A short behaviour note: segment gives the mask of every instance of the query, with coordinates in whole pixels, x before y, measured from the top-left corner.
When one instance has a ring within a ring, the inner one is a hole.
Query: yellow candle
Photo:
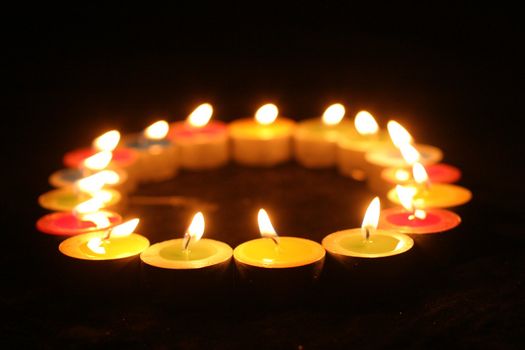
[[[322,168],[336,165],[337,143],[341,135],[347,134],[353,131],[353,126],[349,121],[343,120],[345,109],[343,105],[339,104],[333,104],[326,109],[322,117],[303,121],[298,124],[293,136],[294,142],[294,152],[296,160],[302,165],[308,168]]]
[[[210,239],[201,239],[204,232],[204,216],[199,212],[194,217],[191,224],[188,229],[184,238],[169,240],[152,245],[141,254],[141,259],[145,264],[159,268],[168,269],[198,269],[228,262],[231,258],[232,254],[232,248],[225,243]]]
[[[325,251],[319,243],[307,239],[295,237],[282,237],[277,235],[265,211],[262,208],[259,212],[259,223],[261,234],[264,238],[260,238],[245,242],[236,247],[233,254],[237,263],[263,268],[291,268],[303,266],[320,262],[324,259]]]
[[[134,219],[120,225],[116,226],[108,232],[104,231],[95,232],[74,236],[63,241],[59,246],[59,251],[63,254],[72,258],[83,260],[94,260],[101,261],[122,259],[138,255],[149,246],[148,238],[132,232],[138,223],[138,219]]]
[[[71,211],[79,204],[99,195],[103,202],[103,208],[110,207],[120,202],[121,198],[120,192],[112,189],[103,189],[93,193],[82,192],[71,186],[49,191],[41,195],[38,199],[40,206],[46,209],[56,211]]]
[[[381,258],[401,254],[411,249],[414,243],[412,238],[408,236],[394,231],[382,230],[377,230],[381,205],[377,196],[370,204],[363,221],[362,228],[344,230],[333,233],[325,237],[322,242],[323,247],[332,255],[337,258],[353,257],[354,258]]]
[[[291,137],[295,126],[295,122],[289,119],[283,118],[277,118],[278,110],[276,106],[272,104],[268,104],[263,106],[258,110],[254,119],[247,118],[234,121],[229,126],[229,133],[232,140],[232,155],[234,160],[241,164],[252,166],[271,166],[288,161],[291,155]]]
[[[416,192],[413,200],[415,205],[420,208],[445,208],[459,206],[464,204],[470,201],[472,197],[471,191],[463,187],[451,184],[438,184],[431,184],[428,188],[422,188],[419,186],[411,186]],[[388,192],[388,199],[397,204],[400,204],[400,202],[396,189],[394,188]]]

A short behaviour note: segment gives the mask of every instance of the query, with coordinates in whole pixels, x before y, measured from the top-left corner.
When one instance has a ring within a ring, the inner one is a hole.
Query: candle
[[[233,159],[240,164],[251,166],[261,166],[265,167],[272,166],[288,161],[291,155],[291,138],[295,126],[295,122],[286,118],[277,118],[278,114],[278,108],[272,104],[266,104],[258,109],[254,119],[248,118],[240,119],[232,122],[229,126],[230,137],[232,141],[232,145]]]
[[[213,113],[213,108],[210,104],[206,103],[197,107],[188,117],[186,121],[182,122],[175,122],[170,125],[170,131],[168,138],[178,145],[180,152],[180,166],[186,169],[195,170],[210,169],[220,167],[226,164],[229,160],[228,137],[228,131],[226,125],[219,121],[210,121]]]
[[[169,129],[168,123],[164,120],[160,120],[147,127],[142,134],[130,136],[126,138],[126,147],[134,150],[139,154],[137,180],[142,183],[153,182],[158,182],[168,180],[174,177],[178,169],[178,150],[176,145],[171,141],[166,139]]]
[[[110,207],[119,203],[122,197],[120,193],[113,189],[102,189],[108,179],[111,175],[107,176],[108,173],[101,172],[81,179],[76,182],[74,186],[64,187],[49,191],[39,196],[38,201],[41,207],[49,210],[58,211],[71,211],[79,204],[92,198],[97,198],[101,200],[104,208]]]
[[[355,130],[345,133],[341,133],[338,141],[337,150],[337,162],[339,171],[343,175],[348,176],[360,181],[365,179],[367,175],[367,163],[365,160],[365,154],[366,152],[386,145],[387,139],[386,133],[380,130],[374,117],[368,111],[361,111],[356,114],[354,121]]]
[[[91,147],[87,148],[83,148],[71,151],[65,154],[63,160],[65,167],[74,168],[85,169],[84,165],[84,161],[88,158],[99,152],[112,152],[112,158],[109,167],[114,168],[120,168],[127,171],[130,180],[134,178],[136,168],[138,164],[138,154],[133,150],[123,147],[117,147],[120,140],[120,134],[117,130],[112,130],[96,138],[93,142]]]
[[[460,186],[449,184],[431,184],[427,173],[423,165],[419,163],[415,163],[413,167],[413,176],[416,184],[406,186],[414,191],[414,195],[413,202],[420,208],[444,208],[458,206],[466,203],[470,201],[472,197],[472,193],[467,189]],[[393,202],[397,204],[401,203],[397,190],[394,188],[388,192],[387,197]]]
[[[294,152],[296,160],[302,165],[308,168],[322,168],[336,165],[337,146],[337,142],[341,134],[346,134],[352,132],[352,124],[343,120],[345,109],[343,105],[337,103],[328,107],[321,118],[310,119],[298,123],[293,136],[294,142]]]
[[[323,247],[335,258],[339,260],[343,260],[359,258],[383,258],[404,253],[411,249],[413,245],[413,241],[410,237],[395,231],[383,230],[377,230],[380,213],[380,202],[378,197],[375,197],[370,204],[366,212],[361,228],[344,230],[333,233],[325,237],[322,242]]]
[[[57,212],[45,215],[37,221],[36,226],[38,230],[49,235],[60,237],[69,236],[96,231],[121,223],[122,219],[120,215],[116,213],[108,211],[98,211],[103,206],[103,202],[98,198],[92,198],[76,206],[72,212]]]
[[[114,189],[122,193],[125,193],[134,191],[136,187],[136,183],[128,180],[128,175],[126,171],[118,168],[117,169],[105,170],[101,171],[102,176],[108,177],[109,182],[107,183],[109,187]],[[49,178],[49,182],[53,187],[60,188],[74,186],[76,182],[85,176],[85,172],[81,169],[70,168],[66,168],[54,172]]]
[[[265,209],[260,209],[258,216],[259,227],[262,238],[251,240],[243,243],[236,247],[233,253],[242,286],[249,288],[255,287],[255,293],[260,292],[268,296],[263,290],[271,285],[278,285],[273,289],[274,295],[287,294],[294,290],[300,290],[309,286],[318,280],[324,263],[325,251],[319,243],[303,238],[278,236],[270,221]]]
[[[133,232],[140,219],[132,219],[124,223],[105,230],[77,235],[66,239],[60,243],[59,250],[62,260],[59,266],[62,279],[67,291],[84,295],[94,298],[98,296],[106,298],[114,293],[121,298],[125,298],[139,290],[139,280],[140,260],[137,256],[149,246],[148,238]]]

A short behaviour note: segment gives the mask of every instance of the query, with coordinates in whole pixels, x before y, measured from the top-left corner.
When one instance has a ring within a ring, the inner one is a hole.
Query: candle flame
[[[361,111],[356,114],[354,121],[355,127],[359,134],[364,135],[372,135],[378,133],[379,127],[374,117],[369,112],[365,111]]]
[[[408,181],[410,178],[410,173],[407,171],[403,169],[397,169],[395,172],[394,176],[397,181],[404,182]]]
[[[118,184],[120,180],[120,176],[119,175],[116,171],[112,170],[104,170],[95,174],[94,175],[101,177],[105,183],[106,184],[110,185],[114,185]]]
[[[184,250],[189,249],[190,243],[195,243],[199,241],[202,237],[204,233],[205,227],[205,221],[202,212],[197,212],[194,216],[191,223],[188,228],[184,236],[182,244]]]
[[[387,126],[390,137],[394,145],[399,149],[402,145],[412,143],[413,139],[409,132],[400,124],[394,120],[388,122]]]
[[[76,181],[75,184],[78,189],[83,192],[88,193],[96,193],[96,192],[101,190],[105,184],[105,182],[104,178],[98,175],[98,173],[93,175],[85,177]]]
[[[138,218],[134,218],[116,226],[111,229],[108,234],[108,238],[110,237],[117,238],[126,237],[132,234],[137,226],[140,220]]]
[[[93,171],[105,169],[108,166],[112,159],[112,152],[110,151],[101,151],[83,160],[83,166],[88,169]]]
[[[165,120],[161,120],[152,124],[145,129],[144,134],[146,138],[153,140],[160,140],[165,138],[168,133],[169,129],[169,125]]]
[[[100,190],[95,192],[92,192],[88,193],[94,197],[92,198],[96,198],[104,203],[108,203],[112,201],[113,196],[112,192],[104,190]]]
[[[263,125],[267,125],[271,124],[275,121],[277,117],[279,112],[277,106],[273,104],[269,103],[262,106],[258,109],[255,115],[255,118],[258,123]]]
[[[334,104],[333,104],[327,108],[323,114],[322,119],[323,124],[331,126],[339,124],[343,118],[345,114],[345,108],[342,104],[338,103]]]
[[[413,146],[411,144],[407,143],[408,144],[402,144],[399,149],[403,157],[407,164],[412,165],[420,160],[420,154],[418,150]]]
[[[261,236],[267,238],[271,238],[277,245],[279,242],[279,238],[273,226],[267,213],[264,209],[260,208],[258,214],[258,223]]]
[[[91,222],[96,225],[95,226],[96,228],[103,229],[108,227],[112,224],[111,223],[108,217],[105,213],[99,212],[94,212],[82,215],[82,220]]]
[[[366,240],[368,240],[373,232],[377,229],[379,221],[380,213],[380,201],[379,197],[375,197],[370,203],[366,211],[361,227]]]
[[[429,179],[428,174],[425,168],[421,163],[417,162],[416,161],[413,165],[413,176],[416,183],[421,184],[427,183]]]
[[[73,211],[74,215],[79,215],[96,212],[97,211],[102,207],[104,203],[98,198],[95,197],[80,203],[74,207]]]
[[[422,219],[426,218],[426,211],[416,208],[414,202],[414,198],[417,193],[417,189],[411,186],[406,186],[396,185],[396,192],[400,202],[404,209],[413,213],[409,217],[410,220],[416,219]]]
[[[120,132],[116,130],[111,130],[96,138],[93,142],[93,146],[96,150],[101,151],[105,151],[112,152],[117,146],[120,140]]]
[[[208,103],[204,103],[199,106],[188,116],[187,120],[190,125],[194,127],[203,127],[208,124],[208,123],[211,118],[213,113],[213,109],[212,105]]]
[[[90,250],[97,254],[102,255],[106,253],[106,250],[104,246],[103,245],[103,239],[99,237],[94,237],[88,241],[87,246]]]

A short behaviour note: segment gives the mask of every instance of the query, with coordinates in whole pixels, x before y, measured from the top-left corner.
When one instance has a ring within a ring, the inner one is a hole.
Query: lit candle
[[[57,212],[45,215],[38,220],[36,224],[37,229],[46,234],[62,238],[67,236],[71,236],[100,230],[121,223],[122,219],[120,215],[116,213],[108,211],[98,211],[104,205],[99,198],[93,198],[76,206],[72,212]]]
[[[356,258],[383,258],[405,253],[413,247],[413,240],[408,236],[395,231],[377,229],[380,215],[380,202],[378,197],[375,197],[370,204],[365,214],[361,228],[351,229],[335,232],[325,237],[322,242],[323,247],[335,258],[342,261],[348,260],[351,261]]]
[[[414,197],[416,193],[413,187],[404,187],[397,184],[396,189],[397,195],[403,207],[390,208],[383,211],[380,222],[380,227],[383,229],[399,231],[399,232],[413,234],[424,234],[444,232],[452,229],[460,224],[461,218],[456,214],[448,210],[436,209],[421,209],[416,206],[414,202]]]
[[[130,136],[126,137],[125,147],[136,150],[139,155],[139,163],[137,175],[137,181],[144,183],[151,182],[158,182],[168,180],[174,177],[178,168],[178,150],[176,145],[171,140],[166,139],[169,129],[168,123],[164,120],[160,120],[147,127],[142,134]]]
[[[204,103],[196,108],[188,117],[186,121],[181,122],[177,122],[170,124],[170,131],[168,138],[178,145],[180,153],[180,166],[185,169],[198,170],[216,168],[224,165],[228,162],[229,156],[227,127],[223,122],[210,120],[213,113],[213,108],[209,103]]]
[[[254,287],[258,290],[269,285],[279,284],[275,294],[286,293],[292,290],[308,286],[318,280],[324,263],[325,251],[321,245],[316,242],[303,238],[278,236],[265,210],[261,208],[258,215],[259,228],[262,238],[252,240],[242,243],[234,249],[234,258],[242,283],[248,287]]]
[[[419,163],[415,163],[413,167],[413,176],[416,184],[411,185],[407,185],[407,187],[411,188],[415,193],[413,200],[415,204],[418,208],[443,208],[459,206],[470,201],[472,197],[472,192],[463,187],[455,185],[439,183],[434,184],[429,181],[428,175],[423,165]],[[393,202],[397,204],[401,204],[401,202],[395,187],[387,193],[388,198]]]
[[[107,181],[113,177],[111,172],[100,172],[78,180],[73,186],[64,187],[49,191],[39,196],[38,201],[41,207],[49,210],[58,211],[71,211],[79,204],[93,198],[97,198],[101,200],[103,204],[102,208],[107,208],[115,205],[120,202],[122,197],[120,193],[113,189],[103,188]]]
[[[288,161],[291,155],[291,138],[295,126],[295,122],[286,118],[277,118],[278,114],[278,108],[273,104],[266,104],[259,108],[256,113],[254,119],[248,118],[240,119],[232,122],[229,126],[229,130],[232,141],[232,145],[233,159],[240,164],[251,166],[273,166]]]
[[[294,133],[294,152],[296,160],[302,165],[308,168],[322,168],[336,165],[337,142],[341,134],[351,133],[353,128],[350,122],[343,120],[345,109],[343,105],[337,103],[328,107],[321,118],[310,119],[298,123]]]
[[[141,254],[141,259],[143,263],[155,268],[168,269],[199,269],[209,267],[218,267],[216,265],[229,263],[232,255],[232,248],[225,243],[211,239],[201,239],[204,232],[205,224],[203,214],[199,211],[194,217],[183,238],[174,239],[157,243],[151,246]]]
[[[367,175],[367,163],[365,160],[365,152],[385,146],[388,140],[387,135],[384,131],[380,130],[374,117],[368,111],[361,111],[356,114],[354,121],[355,130],[345,133],[341,133],[338,143],[337,153],[338,161],[338,168],[341,174],[348,176],[360,181],[365,179]]]
[[[112,157],[110,167],[113,168],[120,168],[126,170],[130,179],[134,178],[136,168],[138,164],[138,154],[133,150],[123,147],[117,147],[120,140],[120,134],[117,130],[112,130],[96,138],[93,142],[91,147],[78,149],[65,154],[63,161],[66,167],[73,168],[84,169],[84,161],[96,153],[103,152],[112,152]]]

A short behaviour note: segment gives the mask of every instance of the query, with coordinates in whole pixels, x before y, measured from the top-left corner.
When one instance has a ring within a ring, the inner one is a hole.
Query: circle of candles
[[[295,159],[303,166],[309,168],[321,168],[334,166],[336,162],[337,147],[336,149],[337,142],[341,134],[352,132],[353,127],[350,122],[343,120],[345,109],[343,105],[339,104],[333,104],[326,109],[322,117],[303,121],[297,124],[293,137]]]
[[[70,168],[66,168],[54,172],[49,178],[49,183],[53,186],[57,188],[67,187],[72,186],[79,180],[85,177],[85,172],[81,169]],[[135,190],[136,184],[129,179],[126,171],[116,168],[118,169],[110,169],[117,174],[117,181],[109,186],[120,192],[131,192]]]
[[[470,201],[472,197],[471,191],[463,187],[450,184],[442,184],[439,183],[430,185],[428,188],[418,189],[414,187],[418,193],[414,196],[414,200],[419,208],[445,208],[459,206],[464,204]],[[389,200],[396,204],[400,204],[400,200],[397,193],[396,188],[394,188],[388,192],[387,196]]]
[[[74,209],[74,207],[81,203],[94,197],[96,195],[80,191],[72,186],[69,187],[65,187],[49,191],[39,196],[38,201],[41,207],[49,210],[58,211],[70,211]],[[107,208],[115,205],[119,203],[121,199],[121,193],[112,189],[103,189],[95,193],[103,199],[103,208]]]
[[[247,118],[236,120],[229,124],[229,131],[232,142],[232,157],[237,163],[250,166],[273,166],[288,161],[291,156],[291,138],[295,126],[295,122],[286,118],[277,118],[278,110],[276,106],[272,104],[266,104],[258,109],[255,116],[255,119]]]
[[[37,229],[42,232],[50,235],[59,236],[70,236],[97,231],[99,231],[105,227],[99,227],[96,223],[88,219],[70,212],[55,212],[44,216],[39,219],[36,224]],[[103,215],[108,220],[108,224],[112,226],[122,222],[122,217],[117,213],[106,211],[100,211],[96,214]]]
[[[180,155],[180,165],[182,168],[194,170],[210,169],[220,167],[226,164],[229,159],[228,130],[225,123],[218,121],[210,121],[214,110],[210,104],[206,103],[196,108],[188,117],[186,121],[171,123],[168,138],[174,142],[179,147]]]
[[[343,175],[351,177],[357,180],[363,180],[367,175],[367,163],[365,160],[365,153],[370,150],[378,148],[385,145],[388,140],[387,135],[384,131],[380,130],[377,123],[372,115],[366,111],[361,111],[356,114],[354,121],[354,128],[349,132],[345,133],[341,133],[337,145],[337,161],[339,172]]]
[[[135,150],[139,155],[139,165],[137,173],[137,181],[145,183],[165,181],[174,177],[178,169],[179,161],[177,146],[171,141],[166,138],[170,127],[166,121],[161,120],[152,124],[140,134],[128,136],[125,142],[126,147]]]

